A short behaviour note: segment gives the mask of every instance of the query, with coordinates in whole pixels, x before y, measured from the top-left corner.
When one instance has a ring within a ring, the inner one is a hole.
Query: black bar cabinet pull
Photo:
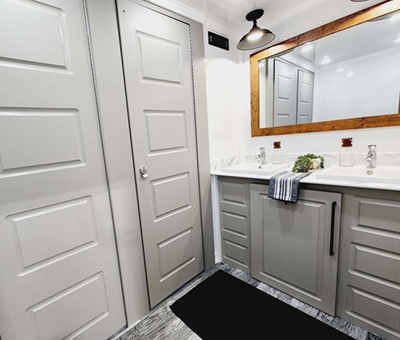
[[[332,202],[331,222],[330,240],[330,250],[329,252],[330,256],[334,256],[334,237],[335,219],[336,202]]]

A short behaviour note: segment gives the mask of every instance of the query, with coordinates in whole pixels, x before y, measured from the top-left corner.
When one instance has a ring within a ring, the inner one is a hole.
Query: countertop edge
[[[308,176],[300,180],[301,183],[309,184],[324,185],[340,187],[347,187],[367,189],[382,190],[396,191],[400,191],[400,185],[396,184],[379,183],[365,182],[343,181],[333,180],[317,179],[315,173],[313,173]],[[228,173],[221,171],[211,171],[211,175],[217,176],[242,178],[262,180],[270,180],[271,176],[263,176],[251,174],[241,173]],[[283,171],[291,170],[289,168],[281,170]]]

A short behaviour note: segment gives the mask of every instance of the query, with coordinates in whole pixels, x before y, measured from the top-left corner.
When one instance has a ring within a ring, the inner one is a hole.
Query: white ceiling
[[[295,49],[292,54],[306,59],[312,62],[316,68],[330,67],[332,65],[337,65],[346,61],[384,51],[389,52],[389,50],[397,53],[400,49],[400,13],[395,13],[383,20],[367,22],[325,37]],[[323,59],[329,59],[329,62],[323,63]],[[391,20],[391,18],[396,19],[398,20]]]
[[[396,21],[392,21],[388,18],[387,20],[367,22],[351,28],[326,37],[316,42],[316,66],[320,68],[322,58],[329,56],[332,64],[336,64],[348,60],[390,49],[399,48],[400,44],[400,20]]]
[[[264,9],[265,13],[258,23],[263,28],[275,29],[274,33],[276,33],[279,40],[281,26],[295,26],[304,27],[307,31],[309,26],[316,27],[332,20],[358,11],[362,9],[385,1],[383,0],[374,0],[362,2],[352,2],[349,0],[169,0],[194,9],[203,13],[210,19],[216,21],[221,25],[225,26],[228,31],[233,32],[238,35],[243,35],[248,32],[251,27],[251,23],[247,22],[245,18],[246,14],[252,10],[258,8]],[[282,30],[286,32],[287,28]],[[325,18],[329,18],[327,22]]]

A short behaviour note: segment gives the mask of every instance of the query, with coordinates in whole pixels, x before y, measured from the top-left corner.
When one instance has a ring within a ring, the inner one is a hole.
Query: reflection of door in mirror
[[[314,74],[300,69],[298,71],[298,90],[297,113],[297,124],[303,124],[312,122],[313,107],[314,87]]]
[[[271,128],[304,124],[298,129],[307,130],[306,124],[352,119],[349,123],[359,124],[353,127],[366,127],[365,118],[371,117],[370,121],[381,125],[384,119],[379,120],[379,116],[398,114],[400,109],[400,12],[398,11],[362,23],[315,40],[306,40],[306,34],[299,36],[307,42],[264,58],[251,57],[258,60],[258,96],[259,128]],[[331,123],[329,128],[346,127],[345,123]],[[288,43],[281,43],[290,46],[296,43],[293,39]],[[314,37],[318,34],[313,31],[309,35]],[[257,54],[268,54],[268,49]],[[310,130],[319,131],[315,125]],[[281,133],[288,130],[278,129]],[[363,118],[357,123],[356,118]],[[271,134],[273,130],[264,133]]]
[[[266,59],[259,61],[260,83],[260,94],[265,94],[260,96],[260,127],[273,127],[308,123],[312,122],[314,89],[314,69],[308,61],[303,61],[299,58],[289,58],[289,55],[284,57]]]
[[[275,60],[274,79],[274,126],[280,126],[296,124],[297,108],[297,90],[298,88],[297,83],[298,81],[297,70],[295,66],[288,63],[285,63],[279,60]]]

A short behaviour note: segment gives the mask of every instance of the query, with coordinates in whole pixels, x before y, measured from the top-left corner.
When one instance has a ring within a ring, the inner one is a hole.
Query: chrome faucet
[[[263,147],[260,148],[260,153],[259,157],[261,165],[267,164],[266,157],[265,148]]]
[[[368,169],[375,169],[377,166],[377,160],[376,145],[369,145],[368,148],[368,152],[367,156],[364,161],[366,161],[367,162],[366,167]]]

